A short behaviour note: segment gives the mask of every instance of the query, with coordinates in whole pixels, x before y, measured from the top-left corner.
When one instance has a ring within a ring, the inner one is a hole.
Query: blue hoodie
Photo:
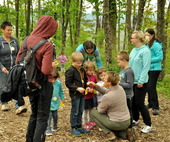
[[[134,84],[140,83],[143,84],[148,82],[148,72],[150,68],[151,57],[151,53],[147,45],[143,45],[142,47],[138,48],[133,48],[130,54],[130,59],[129,63],[131,68],[133,69],[134,73]]]
[[[156,40],[152,43],[154,44],[150,47],[151,54],[151,58],[150,71],[158,71],[162,70],[162,64],[161,63],[163,59],[163,58],[162,43],[158,42]]]

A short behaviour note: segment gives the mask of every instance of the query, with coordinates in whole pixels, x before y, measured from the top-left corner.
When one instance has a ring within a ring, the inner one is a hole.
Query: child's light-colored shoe
[[[21,106],[16,110],[16,114],[19,115],[23,113],[27,112],[27,108],[23,106]]]
[[[2,104],[2,106],[1,110],[4,111],[8,111],[9,109],[9,108],[8,104]]]

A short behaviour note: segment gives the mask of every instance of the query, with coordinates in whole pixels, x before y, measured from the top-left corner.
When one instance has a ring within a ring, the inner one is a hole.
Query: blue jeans
[[[149,75],[148,88],[148,104],[151,108],[152,106],[152,109],[159,109],[159,105],[157,92],[156,87],[157,82],[160,72],[161,71],[149,71]]]
[[[132,108],[133,118],[136,122],[137,121],[139,120],[139,116],[140,112],[143,118],[144,123],[147,125],[151,126],[151,120],[149,112],[147,108],[144,103],[145,99],[145,97],[147,89],[147,85],[146,83],[142,85],[144,86],[140,88],[137,87],[137,84],[134,84],[133,88],[134,94],[132,102]]]
[[[56,111],[50,111],[48,120],[47,125],[47,130],[51,130],[51,121],[53,117],[53,129],[57,129],[58,115],[58,110],[54,110]]]
[[[50,111],[51,97],[52,99],[53,86],[51,82],[46,81],[42,83],[42,89],[36,92],[35,92],[29,96],[31,107],[32,112],[30,116],[29,122],[27,130],[26,138],[26,142],[45,142],[45,132],[47,127],[47,123],[49,116]]]
[[[77,96],[75,97],[71,97],[71,110],[70,119],[71,127],[74,128],[80,128],[82,125],[82,116],[84,108],[84,96]]]
[[[6,83],[7,77],[8,75],[4,73],[0,70],[0,101],[1,99],[1,95],[3,91],[4,85],[5,87],[5,81]],[[6,104],[8,102],[2,102],[2,104]]]

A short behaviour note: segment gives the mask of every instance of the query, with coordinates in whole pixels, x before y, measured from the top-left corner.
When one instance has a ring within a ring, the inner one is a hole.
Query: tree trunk
[[[165,32],[166,30],[167,40],[166,38],[167,42],[167,47],[170,47],[170,38],[168,30],[168,28],[170,25],[169,26],[170,20],[170,1],[169,3],[166,16],[167,18],[166,17],[165,28],[166,29]]]
[[[19,0],[15,0],[15,4],[16,18],[16,37],[18,40],[18,34],[19,20]]]
[[[105,38],[105,44],[106,50],[105,48],[106,56],[106,65],[112,64],[112,52],[114,48],[116,51],[116,30],[117,16],[116,5],[116,1],[110,0],[104,0],[103,7],[104,16],[103,19]]]
[[[26,24],[26,36],[30,35],[29,34],[30,28],[30,13],[31,9],[30,11],[31,7],[30,9],[31,5],[31,0],[27,0],[27,11]]]
[[[128,48],[130,44],[130,39],[132,31],[131,25],[131,21],[132,9],[132,0],[127,0],[127,8],[126,12],[127,10],[126,15],[126,28],[128,43]]]
[[[75,38],[74,36],[75,40],[74,39],[76,45],[77,43],[78,45],[78,39],[80,35],[80,27],[82,14],[83,6],[83,0],[78,1],[80,0],[77,0],[77,1],[79,4],[79,10],[78,8],[77,13],[76,18],[77,16],[76,21],[76,27]]]
[[[63,7],[66,7],[62,9],[62,49],[63,51],[66,43],[66,33],[68,25],[69,17],[68,18],[69,12],[70,0],[63,0],[63,4],[62,2]]]
[[[165,32],[164,28],[165,30],[165,24],[164,26],[165,22],[164,19],[165,13],[164,8],[165,10],[165,6],[166,0],[158,0],[157,3],[157,36],[161,41],[163,46],[163,50],[164,58],[162,64],[163,64],[162,71],[159,78],[160,80],[164,80],[163,79],[165,75],[165,63],[166,55],[167,43],[165,42],[168,42],[164,39],[167,39],[167,35],[166,37]]]
[[[99,4],[98,0],[96,1],[95,2],[95,7],[94,5],[96,17],[96,27],[95,34],[99,33],[98,32],[98,29],[100,29],[100,18],[99,20],[100,13],[99,8]]]
[[[141,0],[139,1],[138,14],[136,24],[136,28],[134,29],[138,30],[141,30],[141,27],[143,19],[143,14],[146,1],[147,0]]]

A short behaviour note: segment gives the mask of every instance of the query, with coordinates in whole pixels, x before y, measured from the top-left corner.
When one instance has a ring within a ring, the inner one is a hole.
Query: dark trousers
[[[152,107],[152,109],[159,109],[159,105],[157,92],[156,87],[157,82],[160,72],[161,71],[149,71],[149,75],[148,88],[148,103],[149,107]]]
[[[127,105],[129,110],[130,116],[130,123],[129,128],[132,128],[133,117],[132,108],[132,98],[127,98]]]
[[[70,119],[71,127],[74,128],[80,128],[82,125],[82,116],[84,108],[84,96],[77,96],[75,97],[71,97],[71,110]]]
[[[147,108],[144,103],[145,99],[145,97],[147,89],[147,85],[146,83],[142,85],[144,86],[140,88],[137,87],[137,85],[136,83],[133,87],[134,95],[132,102],[132,108],[133,116],[133,120],[138,121],[139,119],[139,114],[140,112],[143,118],[144,123],[149,126],[151,126],[151,120],[149,112]]]
[[[42,84],[42,89],[35,93],[29,96],[31,107],[32,113],[30,116],[29,122],[27,130],[26,138],[26,142],[44,142],[45,140],[45,131],[47,127],[47,122],[49,115],[50,110],[50,106],[52,95],[53,87],[51,82],[50,82],[47,81]]]

